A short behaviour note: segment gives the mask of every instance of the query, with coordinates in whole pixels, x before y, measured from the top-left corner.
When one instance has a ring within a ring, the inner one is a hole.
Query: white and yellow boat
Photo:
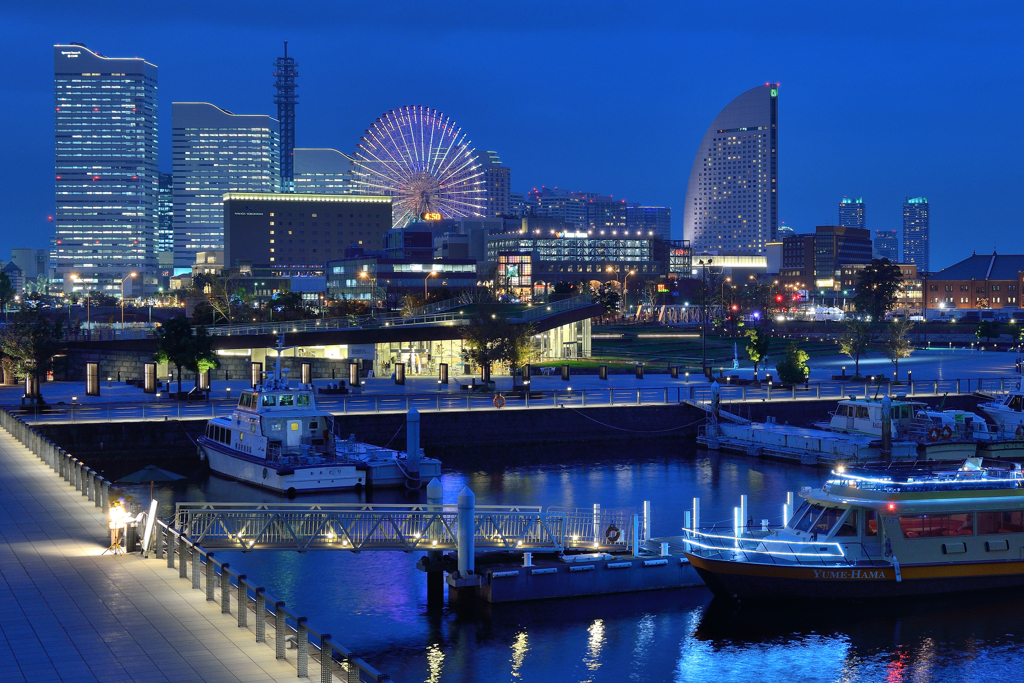
[[[805,488],[799,493],[805,500],[782,529],[725,533],[714,530],[685,530],[686,557],[715,594],[739,599],[812,598],[856,599],[907,596],[1024,586],[1024,473],[1018,463],[969,457],[964,462],[866,465],[849,469],[837,468],[820,489]]]

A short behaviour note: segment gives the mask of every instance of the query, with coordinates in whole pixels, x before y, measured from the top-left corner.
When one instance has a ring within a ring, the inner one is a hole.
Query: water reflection
[[[529,649],[528,635],[525,630],[516,634],[511,647],[512,653],[512,670],[511,672],[513,680],[521,680],[522,676],[520,672],[527,653]]]
[[[584,660],[584,664],[587,670],[592,673],[596,672],[601,666],[600,658],[602,649],[605,643],[605,636],[604,621],[601,619],[596,619],[587,630],[589,636],[588,641],[587,654]],[[582,679],[581,683],[592,683],[593,677]]]

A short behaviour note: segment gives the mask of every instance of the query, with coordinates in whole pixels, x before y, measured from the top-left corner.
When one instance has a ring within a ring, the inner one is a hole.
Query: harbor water
[[[901,602],[779,604],[768,607],[739,606],[715,599],[703,588],[488,606],[471,613],[427,609],[426,576],[414,568],[418,555],[395,552],[271,552],[237,553],[217,552],[217,557],[308,618],[310,623],[391,675],[396,682],[687,681],[994,681],[1015,679],[1024,663],[1024,593],[968,595]],[[644,500],[652,501],[652,536],[677,535],[694,496],[701,498],[701,523],[729,525],[741,494],[749,495],[750,518],[780,523],[786,492],[822,482],[825,470],[705,452],[685,443],[632,454],[595,452],[588,463],[556,463],[555,453],[546,458],[551,464],[446,472],[442,478],[446,502],[454,502],[459,489],[468,485],[476,494],[478,504],[516,504],[640,509]],[[171,513],[174,500],[283,501],[276,495],[211,476],[186,486],[157,488],[163,516]],[[302,498],[338,502],[419,502],[401,492],[352,493]],[[133,491],[148,499],[148,486]]]

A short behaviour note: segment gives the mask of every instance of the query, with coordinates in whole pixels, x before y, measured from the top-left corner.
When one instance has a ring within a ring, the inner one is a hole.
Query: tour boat
[[[1024,438],[1024,390],[1022,390],[1021,382],[1017,382],[1016,387],[1008,392],[1006,396],[994,401],[979,404],[979,409],[986,413],[996,423],[1001,433],[1018,438]]]
[[[715,594],[740,599],[841,599],[884,598],[1024,586],[1024,474],[1019,463],[973,457],[960,462],[891,463],[835,469],[821,488],[800,490],[804,501],[782,529],[685,530],[685,556]]]
[[[356,442],[353,436],[343,440],[336,435],[333,416],[317,408],[314,390],[309,384],[290,387],[286,369],[282,374],[279,359],[275,371],[268,374],[252,391],[243,391],[231,416],[209,420],[203,435],[197,440],[201,458],[205,459],[213,472],[246,483],[288,494],[354,489],[369,486],[377,487],[398,486],[418,488],[421,482],[440,475],[440,461],[423,457],[419,447],[410,457],[397,451]]]

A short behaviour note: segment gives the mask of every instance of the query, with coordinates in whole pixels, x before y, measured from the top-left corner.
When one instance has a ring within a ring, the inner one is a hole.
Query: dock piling
[[[700,498],[696,497],[693,500],[693,509],[692,530],[698,530],[700,527]]]
[[[443,607],[444,589],[444,571],[440,569],[443,553],[439,550],[427,550],[428,569],[427,573],[428,601],[428,607]],[[427,495],[428,511],[433,515],[440,515],[442,511],[443,497],[443,490],[440,482],[435,476],[427,486]],[[428,526],[428,537],[432,540],[437,540],[440,536],[441,522],[436,518]]]
[[[467,485],[459,493],[457,502],[458,518],[457,550],[458,556],[458,567],[460,578],[464,578],[475,572],[475,495]]]
[[[600,527],[601,523],[601,519],[600,504],[595,503],[593,507],[593,528],[594,534],[593,543],[597,546],[601,541],[601,531]]]

